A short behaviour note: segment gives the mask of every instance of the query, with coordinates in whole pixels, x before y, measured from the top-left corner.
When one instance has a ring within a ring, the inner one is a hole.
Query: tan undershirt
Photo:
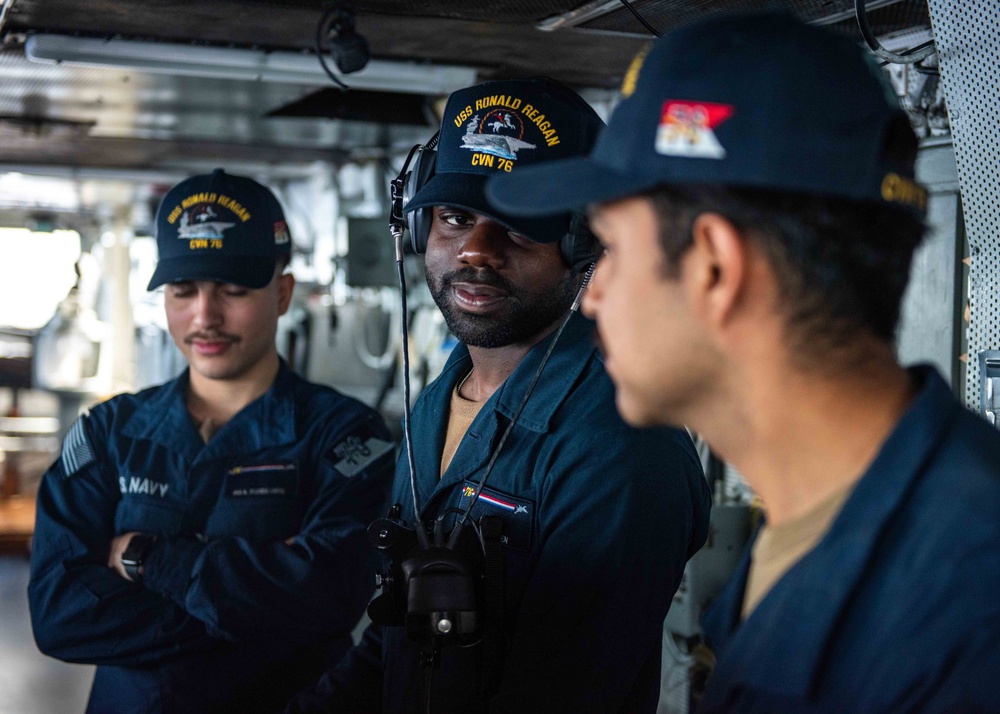
[[[458,393],[465,380],[462,379],[452,393],[446,437],[443,449],[439,477],[445,473],[453,458],[463,438],[471,424],[479,412],[484,403],[466,399]]]
[[[198,428],[198,432],[204,443],[206,443],[225,425],[214,422],[210,417],[202,421]]]
[[[762,528],[752,548],[751,562],[744,595],[742,614],[743,620],[747,617],[783,575],[804,556],[816,546],[829,529],[853,488],[853,483],[834,493],[810,511],[795,519],[779,526],[766,526]]]

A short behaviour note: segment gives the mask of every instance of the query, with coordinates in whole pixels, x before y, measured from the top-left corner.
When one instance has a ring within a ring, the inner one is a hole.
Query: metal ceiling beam
[[[251,144],[237,144],[232,142],[176,139],[138,139],[123,137],[89,137],[84,139],[57,141],[42,137],[32,138],[25,137],[19,142],[6,141],[0,147],[0,165],[87,167],[101,169],[155,169],[184,168],[196,163],[200,165],[219,164],[227,165],[242,164],[278,165],[322,161],[341,163],[349,157],[345,150]]]
[[[200,45],[117,39],[104,39],[54,34],[35,34],[28,37],[25,47],[26,58],[32,62],[90,67],[112,67],[168,75],[322,86],[330,82],[315,53],[274,52]],[[447,94],[475,83],[477,70],[468,67],[435,65],[374,59],[360,71],[341,77],[351,88],[403,92],[428,95]]]

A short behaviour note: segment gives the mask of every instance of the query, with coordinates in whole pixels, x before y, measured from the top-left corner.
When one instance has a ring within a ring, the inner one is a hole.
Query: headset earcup
[[[589,265],[597,261],[600,253],[599,244],[596,238],[590,230],[586,215],[581,212],[577,212],[572,215],[569,231],[560,241],[560,250],[563,258],[573,273],[585,271]]]
[[[419,208],[407,214],[407,223],[411,238],[411,244],[415,253],[422,254],[426,252],[427,245],[433,213],[431,208]]]
[[[406,204],[430,179],[433,175],[436,161],[436,151],[425,146],[419,149],[413,159],[413,166],[406,178],[403,208],[405,212]],[[417,209],[405,214],[412,247],[417,254],[425,253],[432,219],[432,209],[428,207]]]

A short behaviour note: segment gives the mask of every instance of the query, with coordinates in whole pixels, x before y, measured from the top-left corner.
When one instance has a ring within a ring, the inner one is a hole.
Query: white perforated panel
[[[966,387],[966,403],[970,408],[979,409],[979,379],[978,352],[988,349],[1000,349],[1000,0],[928,0],[952,130],[966,226],[971,255],[970,288],[971,319],[968,329],[968,355]]]

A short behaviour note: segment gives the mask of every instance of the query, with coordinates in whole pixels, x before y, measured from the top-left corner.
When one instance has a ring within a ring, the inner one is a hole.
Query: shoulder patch
[[[86,433],[85,422],[87,415],[81,415],[70,428],[63,441],[61,454],[64,470],[64,475],[68,477],[73,475],[97,460]]]
[[[378,438],[369,431],[363,429],[348,436],[329,451],[328,457],[338,472],[345,477],[353,477],[384,455],[393,451],[394,446],[392,442]]]

